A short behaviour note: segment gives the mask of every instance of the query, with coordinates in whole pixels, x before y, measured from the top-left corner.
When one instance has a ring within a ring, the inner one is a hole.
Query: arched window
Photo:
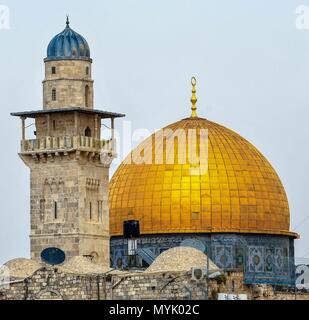
[[[85,136],[87,137],[91,137],[91,130],[88,126],[85,130]]]
[[[90,89],[89,91],[89,87],[90,86],[86,85],[85,90],[85,106],[88,107],[89,107],[89,93]]]
[[[57,98],[57,94],[56,89],[53,89],[52,92],[52,101],[56,101]]]

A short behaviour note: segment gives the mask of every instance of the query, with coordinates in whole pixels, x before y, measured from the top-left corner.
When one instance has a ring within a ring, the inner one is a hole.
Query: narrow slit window
[[[90,201],[89,206],[89,219],[92,220],[92,204]]]
[[[89,67],[87,65],[86,70],[86,75],[89,75]]]
[[[56,74],[56,67],[53,66],[52,69],[52,74]]]
[[[57,220],[58,218],[58,206],[56,201],[54,201],[54,219]]]

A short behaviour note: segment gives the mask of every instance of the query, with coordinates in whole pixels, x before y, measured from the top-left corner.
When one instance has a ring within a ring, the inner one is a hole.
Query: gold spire
[[[194,77],[191,78],[192,90],[192,94],[191,101],[192,105],[191,110],[192,110],[191,117],[196,119],[197,115],[196,109],[197,111],[196,105],[197,101],[196,94],[196,78]]]

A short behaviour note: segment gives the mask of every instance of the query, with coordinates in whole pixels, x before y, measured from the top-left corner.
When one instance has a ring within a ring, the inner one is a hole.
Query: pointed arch
[[[90,130],[89,125],[85,130],[85,136],[87,137],[91,137],[91,128]]]

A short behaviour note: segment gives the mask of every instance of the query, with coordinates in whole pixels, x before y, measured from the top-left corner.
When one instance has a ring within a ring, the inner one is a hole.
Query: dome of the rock
[[[175,139],[174,148],[158,148],[155,137],[158,133],[151,136],[132,152],[119,167],[111,180],[110,193],[111,236],[122,235],[122,226],[124,220],[140,220],[142,234],[183,233],[202,233],[227,232],[276,234],[293,235],[289,230],[290,224],[289,206],[286,194],[282,184],[276,172],[264,156],[250,143],[238,134],[216,123],[201,118],[191,117],[172,124],[161,130],[168,132],[167,140],[179,129],[185,132],[187,139],[181,139],[188,143],[188,135],[190,130],[208,129],[208,170],[202,170],[197,165],[170,163],[172,158],[176,159],[180,148],[188,149],[187,144],[183,147],[179,146],[179,140]],[[134,155],[143,149],[146,153],[151,148],[153,157],[157,150],[163,151],[163,163],[139,164],[134,163]],[[189,170],[193,168],[200,173],[192,175]]]
[[[149,265],[164,251],[177,246],[190,246],[198,249],[207,255],[221,269],[244,269],[246,281],[252,282],[267,281],[272,283],[291,284],[294,278],[293,270],[294,260],[294,240],[298,235],[290,231],[290,214],[287,196],[278,174],[259,150],[239,134],[210,120],[198,117],[196,112],[195,79],[192,80],[192,116],[169,125],[153,134],[132,151],[119,167],[111,180],[109,200],[110,211],[111,255],[113,266],[129,266],[131,260],[127,258],[124,243],[124,224],[131,221],[140,222],[140,234],[137,244],[137,263],[145,267]]]

